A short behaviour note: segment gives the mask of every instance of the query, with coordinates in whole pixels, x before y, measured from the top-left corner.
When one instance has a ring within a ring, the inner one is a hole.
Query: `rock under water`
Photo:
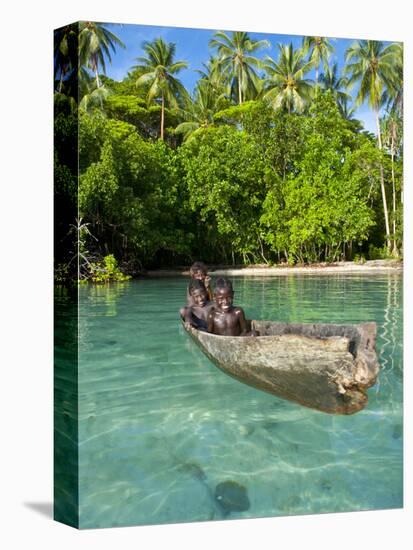
[[[250,507],[250,502],[248,496],[247,489],[236,481],[228,480],[218,484],[215,489],[215,498],[225,515],[227,515],[234,511],[247,511]]]

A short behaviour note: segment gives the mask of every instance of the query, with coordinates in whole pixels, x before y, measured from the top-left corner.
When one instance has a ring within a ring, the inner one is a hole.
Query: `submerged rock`
[[[235,481],[229,480],[218,484],[215,489],[215,498],[222,510],[226,515],[234,511],[247,511],[250,507],[250,502],[248,497],[247,490],[244,486]]]
[[[206,482],[206,475],[204,471],[200,465],[194,462],[187,462],[183,464],[178,468],[182,471],[203,482]]]
[[[393,428],[393,430],[392,435],[393,439],[399,439],[402,437],[403,433],[403,425],[401,424],[396,424]]]

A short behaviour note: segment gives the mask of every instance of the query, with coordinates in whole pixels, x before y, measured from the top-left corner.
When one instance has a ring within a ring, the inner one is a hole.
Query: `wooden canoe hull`
[[[196,330],[192,327],[185,327],[192,338],[213,363],[227,374],[244,383],[277,396],[323,412],[334,414],[353,414],[361,410],[367,405],[368,399],[366,390],[375,383],[379,370],[379,366],[375,349],[376,331],[376,323],[366,323],[355,325],[277,323],[268,321],[252,321],[251,325],[261,335],[240,337],[220,336]]]

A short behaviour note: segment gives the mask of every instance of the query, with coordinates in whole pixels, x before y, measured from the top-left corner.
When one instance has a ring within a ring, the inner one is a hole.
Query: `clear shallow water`
[[[214,367],[182,330],[177,313],[185,298],[187,280],[182,278],[139,281],[118,285],[80,288],[79,345],[79,486],[80,526],[84,528],[144,524],[394,508],[402,507],[402,278],[398,275],[366,276],[299,276],[272,278],[234,278],[235,303],[244,307],[247,317],[288,321],[353,323],[374,320],[378,323],[378,352],[382,369],[378,385],[369,390],[369,406],[363,411],[350,417],[332,416],[307,409],[246,386],[227,376]],[[234,481],[246,488],[249,510],[225,512],[215,499],[215,486],[226,481]]]

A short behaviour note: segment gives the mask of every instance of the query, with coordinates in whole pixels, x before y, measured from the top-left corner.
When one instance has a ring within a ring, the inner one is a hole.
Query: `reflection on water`
[[[369,390],[369,404],[364,411],[350,417],[332,416],[304,408],[246,386],[225,375],[210,363],[180,327],[177,313],[184,300],[187,280],[179,279],[137,281],[113,286],[85,287],[80,289],[79,342],[79,494],[81,527],[92,527],[194,521],[402,507],[402,280],[399,274],[368,277],[339,275],[318,277],[234,278],[235,302],[243,306],[249,318],[274,319],[285,321],[354,323],[375,320],[378,324],[377,348],[382,368],[378,384]]]

